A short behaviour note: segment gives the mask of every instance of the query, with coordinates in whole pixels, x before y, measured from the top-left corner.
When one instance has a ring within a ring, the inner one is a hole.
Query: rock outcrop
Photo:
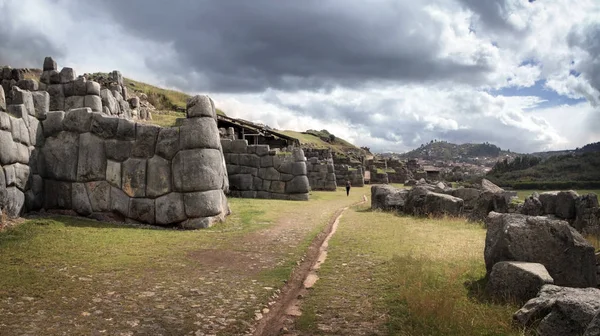
[[[543,265],[538,263],[534,263],[513,261],[504,261],[494,264],[487,283],[486,288],[487,294],[502,302],[518,302],[522,304],[531,299],[536,297],[543,285],[555,283],[553,279]]]
[[[593,246],[588,243],[578,232],[565,221],[551,219],[544,217],[527,216],[519,214],[502,214],[493,212],[486,218],[487,231],[484,255],[487,272],[490,273],[497,262],[506,261],[519,261],[539,263],[545,266],[557,285],[575,287],[588,287],[597,286],[596,263]]]

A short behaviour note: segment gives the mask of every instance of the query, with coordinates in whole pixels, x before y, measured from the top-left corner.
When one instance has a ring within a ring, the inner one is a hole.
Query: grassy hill
[[[318,134],[323,131],[311,132],[300,132],[288,130],[278,131],[289,136],[299,139],[302,147],[309,148],[325,149],[327,148],[331,149],[334,154],[348,156],[358,156],[366,154],[366,151],[339,137],[333,137],[325,136],[325,133]]]
[[[500,162],[488,173],[488,177],[494,182],[504,186],[510,186],[523,189],[528,188],[555,189],[560,187],[571,188],[595,188],[600,185],[600,152],[581,152],[583,153],[554,156],[552,156],[544,160],[539,159],[535,160],[536,156],[525,156],[514,159],[517,161],[526,161],[525,164],[519,165],[519,164]]]
[[[420,147],[411,151],[399,155],[400,158],[405,159],[410,159],[415,158],[431,160],[444,160],[467,161],[476,158],[484,157],[491,158],[496,158],[508,155],[515,154],[503,150],[497,146],[487,143],[482,143],[476,144],[472,143],[462,144],[455,144],[444,141],[433,141],[429,143],[421,145]]]

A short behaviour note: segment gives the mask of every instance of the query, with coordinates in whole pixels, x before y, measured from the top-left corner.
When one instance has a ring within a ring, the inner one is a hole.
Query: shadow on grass
[[[486,293],[485,288],[488,281],[488,277],[486,276],[479,279],[471,279],[464,281],[464,285],[467,290],[467,296],[471,299],[475,300],[482,303],[492,303],[492,301]]]

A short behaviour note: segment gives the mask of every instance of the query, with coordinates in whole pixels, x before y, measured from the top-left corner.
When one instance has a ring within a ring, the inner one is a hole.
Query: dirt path
[[[281,291],[276,302],[271,307],[269,313],[260,320],[253,335],[256,336],[268,336],[284,334],[288,327],[292,325],[294,318],[301,315],[301,299],[306,296],[307,290],[313,286],[318,279],[317,271],[322,263],[326,260],[328,244],[329,239],[334,235],[343,212],[347,210],[349,206],[338,209],[330,219],[328,224],[315,238],[307,249],[305,257],[296,269],[292,273],[290,278]],[[363,200],[353,205],[365,203],[368,199],[363,194]]]

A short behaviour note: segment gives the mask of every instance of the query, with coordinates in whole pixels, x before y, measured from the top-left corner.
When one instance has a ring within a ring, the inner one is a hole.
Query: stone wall
[[[330,149],[304,149],[304,152],[307,159],[307,172],[310,186],[312,190],[316,190],[335,191],[337,188],[335,169],[332,155]]]
[[[138,123],[127,119],[92,111],[89,107],[77,108],[66,111],[48,111],[48,105],[32,98],[32,93],[13,86],[11,92],[13,104],[5,106],[4,89],[0,89],[0,161],[3,170],[0,176],[0,212],[10,217],[18,217],[26,211],[43,209],[75,212],[80,215],[186,228],[201,228],[211,226],[215,221],[222,220],[229,212],[225,193],[228,189],[228,179],[217,127],[214,105],[208,96],[197,96],[188,101],[187,118],[180,127],[166,128]]]
[[[246,140],[234,140],[222,139],[221,142],[224,154],[229,180],[230,195],[236,197],[295,200],[308,200],[310,187],[307,175],[306,159],[301,149],[294,149],[292,153],[284,154],[271,150],[268,145],[248,145]]]
[[[346,164],[338,164],[334,164],[335,169],[336,181],[337,185],[344,186],[346,185],[346,181],[350,181],[352,185],[356,187],[360,187],[364,186],[364,175],[362,167],[360,166],[353,168]]]
[[[45,100],[41,102],[33,97],[31,92],[23,90],[16,86],[12,86],[10,95],[13,104],[6,105],[6,98],[3,87],[0,88],[0,214],[12,218],[20,216],[26,209],[26,202],[29,208],[41,207],[41,202],[43,190],[43,182],[39,172],[36,158],[38,151],[44,140],[42,131],[36,115],[45,115],[47,111],[47,93],[40,94]]]

